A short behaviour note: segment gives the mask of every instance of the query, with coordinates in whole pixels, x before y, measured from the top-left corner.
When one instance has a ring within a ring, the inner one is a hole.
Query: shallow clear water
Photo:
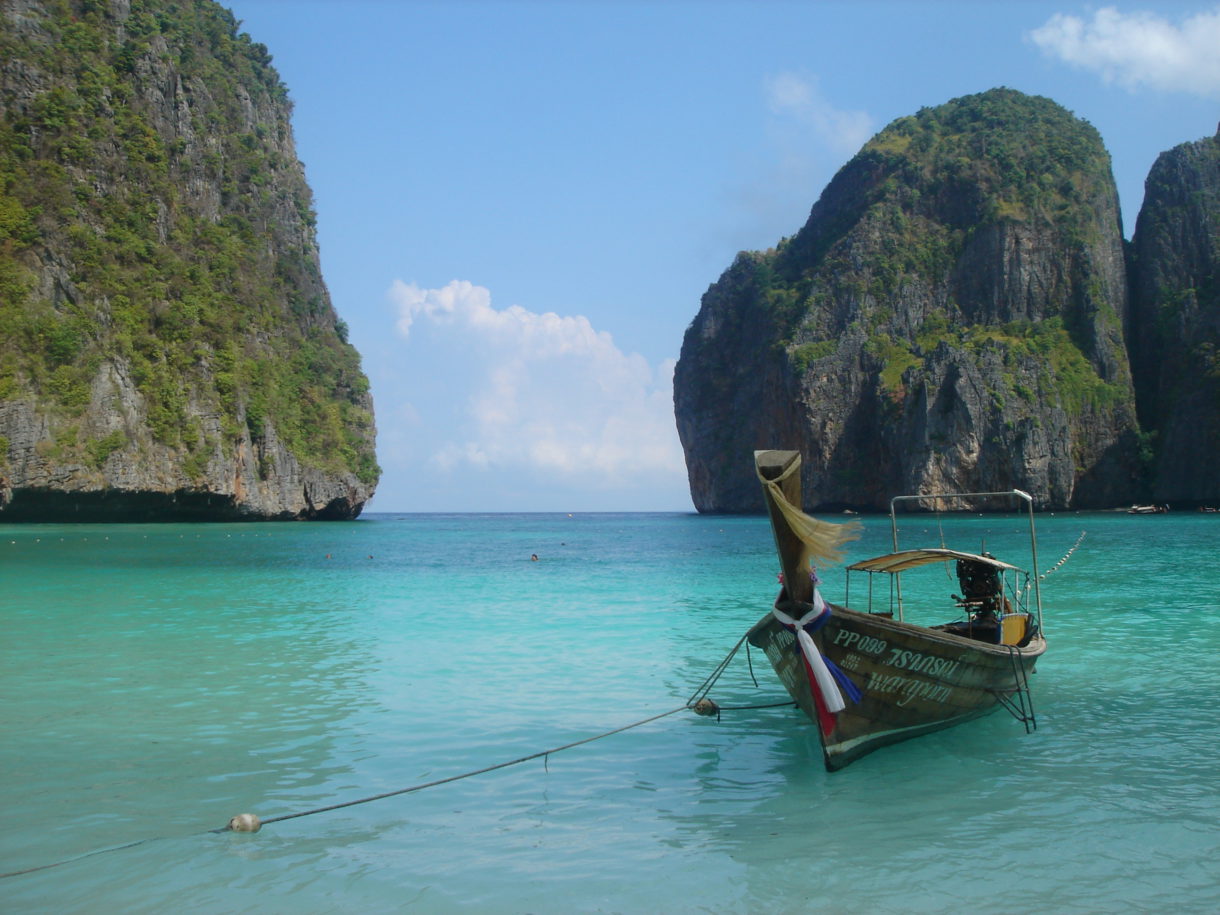
[[[635,515],[382,515],[343,525],[0,526],[0,873],[72,859],[68,864],[0,880],[0,911],[281,911],[686,912],[1209,911],[1220,908],[1220,767],[1215,763],[1220,666],[1214,563],[1220,553],[1220,515],[1070,514],[1038,518],[1042,568],[1050,568],[1087,529],[1081,548],[1044,583],[1049,650],[1033,682],[1039,729],[1030,736],[1005,713],[883,750],[832,776],[823,771],[815,733],[792,708],[726,712],[719,722],[684,713],[543,758],[410,794],[270,824],[257,834],[210,833],[240,811],[271,818],[408,787],[551,749],[680,707],[774,598],[776,565],[765,519]],[[982,545],[1004,558],[1024,527],[1009,517],[957,517],[906,524],[904,544]],[[758,704],[785,699],[763,657],[753,654],[756,688],[741,653],[711,694],[724,705]],[[889,548],[889,519],[868,517],[855,557]],[[822,592],[841,598],[842,576],[830,571]]]

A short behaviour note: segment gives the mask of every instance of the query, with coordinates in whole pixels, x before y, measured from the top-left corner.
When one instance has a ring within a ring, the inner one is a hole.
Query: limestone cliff
[[[1127,291],[1119,209],[1107,153],[1096,131],[1051,101],[1000,88],[896,120],[870,141],[831,181],[798,234],[766,252],[742,254],[707,293],[685,337],[675,375],[675,411],[695,504],[700,511],[757,511],[762,507],[749,453],[758,447],[802,450],[806,501],[818,507],[880,508],[901,492],[1026,489],[1040,506],[1102,506],[1129,498],[1141,475],[1134,397],[1124,337]]]
[[[239,32],[232,14],[209,0],[0,0],[0,520],[109,520],[349,518],[357,516],[377,485],[372,408],[367,382],[321,278],[311,196],[294,149],[288,97],[264,47]]]
[[[1142,424],[1151,432],[1155,458],[1151,495],[1157,502],[1191,503],[1220,501],[1220,476],[1210,462],[1220,450],[1220,132],[1214,137],[1176,147],[1158,157],[1146,181],[1145,196],[1132,242],[1132,352]]]

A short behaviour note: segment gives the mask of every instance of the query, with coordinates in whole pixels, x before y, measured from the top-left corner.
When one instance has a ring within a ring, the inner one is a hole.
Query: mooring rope
[[[755,710],[796,706],[795,702],[791,700],[772,703],[728,706],[717,703],[707,698],[707,694],[723,674],[732,659],[744,644],[746,648],[746,658],[750,675],[756,689],[758,683],[753,671],[747,632],[733,647],[727,655],[692,695],[688,701],[688,706],[698,714],[705,716],[715,715],[718,722],[722,711]]]
[[[261,819],[252,814],[238,814],[225,826],[176,837],[183,838],[236,831],[258,831],[262,826],[346,808],[420,791],[542,758],[545,764],[550,755],[574,748],[660,720],[683,711],[695,709],[701,699],[711,704],[718,718],[721,710],[737,710],[760,709],[792,705],[792,702],[758,705],[720,707],[705,698],[747,638],[743,636],[693,694],[686,704],[592,736],[477,769],[391,791],[302,811]],[[172,837],[160,836],[141,839],[115,846],[93,850],[73,857],[0,874],[0,880],[50,869],[98,855],[127,849]]]
[[[140,839],[120,845],[97,849],[68,858],[53,862],[34,866],[19,870],[0,874],[0,879],[4,879],[32,873],[53,868],[78,861],[101,854],[128,849],[136,846],[166,839],[171,837],[165,836],[141,838]],[[202,835],[207,833],[194,833],[190,835]]]
[[[689,709],[689,705],[682,706],[585,738],[504,762],[392,791],[303,811],[262,819],[252,818],[255,825],[252,829],[234,830],[232,823],[243,817],[253,817],[248,814],[239,815],[231,820],[229,825],[183,836],[187,837],[236,831],[257,831],[261,826],[373,802],[453,782],[538,759],[642,726]],[[142,839],[116,846],[94,850],[74,857],[1,874],[0,880],[49,869],[101,854],[131,848],[139,845],[171,838],[163,836]]]
[[[263,825],[312,815],[364,804],[426,789],[472,777],[540,758],[617,734],[658,720],[688,709],[689,705],[683,705],[665,712],[577,741],[478,769],[396,790],[348,801],[260,820]],[[222,833],[230,830],[229,825],[209,831],[215,833]]]
[[[940,537],[940,549],[947,549],[947,546],[943,529],[942,518],[941,512],[938,506],[936,514],[938,529]],[[949,570],[949,562],[941,564],[947,579],[952,583],[953,577]],[[941,500],[937,499],[937,505],[939,506]]]
[[[706,698],[707,694],[716,683],[740,648],[745,643],[749,633],[742,636],[725,657],[693,693],[687,701],[687,707],[693,709],[699,701]]]

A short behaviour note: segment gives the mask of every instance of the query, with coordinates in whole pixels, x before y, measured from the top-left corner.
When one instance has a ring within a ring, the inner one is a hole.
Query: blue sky
[[[324,277],[373,385],[383,479],[368,511],[692,511],[672,413],[672,367],[702,294],[742,249],[765,249],[799,229],[824,186],[869,137],[898,116],[1001,85],[1052,98],[1098,128],[1111,154],[1128,236],[1142,199],[1144,177],[1160,151],[1216,133],[1220,109],[1220,5],[1210,3],[876,2],[497,0],[239,0],[228,4],[252,38],[267,45],[293,100],[297,149],[316,199]]]

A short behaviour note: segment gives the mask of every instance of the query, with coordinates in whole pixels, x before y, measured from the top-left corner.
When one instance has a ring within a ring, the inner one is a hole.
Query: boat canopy
[[[928,548],[901,551],[861,561],[846,567],[848,571],[857,571],[895,573],[901,572],[923,565],[960,560],[983,564],[1001,570],[1022,571],[1017,567],[991,557],[941,548]]]

